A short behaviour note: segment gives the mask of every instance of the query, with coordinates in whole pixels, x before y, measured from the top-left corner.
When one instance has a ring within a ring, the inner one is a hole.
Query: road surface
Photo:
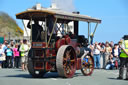
[[[80,70],[76,71],[76,73],[73,78],[63,78],[59,77],[57,73],[50,73],[46,74],[44,78],[32,78],[26,70],[26,72],[21,70],[22,69],[0,69],[0,85],[128,85],[128,81],[124,80],[119,80],[115,79],[118,77],[118,70],[107,70],[99,69],[95,69],[92,75],[90,76],[83,76]]]

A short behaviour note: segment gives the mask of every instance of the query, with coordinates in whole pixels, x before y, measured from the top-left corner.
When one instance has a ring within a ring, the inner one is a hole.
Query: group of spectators
[[[120,61],[119,57],[120,53],[120,49],[119,44],[121,44],[121,42],[120,42],[116,44],[114,44],[112,40],[111,42],[106,41],[106,43],[100,43],[96,42],[92,45],[90,45],[90,49],[92,50],[93,57],[94,59],[94,68],[101,69],[99,68],[108,69],[106,70],[111,69],[118,69],[119,64],[120,66]]]
[[[22,68],[22,70],[28,69],[27,68],[26,64],[27,62],[27,57],[26,57],[28,52],[30,48],[30,46],[31,45],[27,44],[27,40],[21,40],[19,43],[15,43],[12,41],[9,43],[6,41],[5,40],[3,44],[0,44],[0,57],[5,57],[5,59],[1,58],[0,59],[0,68]]]
[[[23,42],[21,39],[20,43],[14,43],[12,40],[9,44],[6,40],[3,44],[0,44],[0,56],[5,56],[5,59],[4,60],[0,60],[0,68],[20,68],[21,66],[22,70],[23,70],[27,69],[27,65],[26,67],[27,62],[27,58],[28,52],[31,46],[29,45],[31,44],[27,44],[27,40],[23,40]],[[110,69],[114,69],[114,68],[118,69],[118,67],[120,64],[119,53],[120,55],[120,48],[119,46],[120,42],[116,44],[115,45],[112,41],[110,42],[105,41],[107,42],[105,43],[100,43],[96,42],[92,45],[90,45],[90,48],[92,51],[93,56],[94,60],[94,68],[101,69],[99,68]]]

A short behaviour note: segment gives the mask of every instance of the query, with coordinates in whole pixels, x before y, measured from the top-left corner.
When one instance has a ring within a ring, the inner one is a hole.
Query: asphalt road
[[[19,69],[0,69],[0,85],[128,85],[128,81],[124,80],[119,80],[115,79],[118,77],[118,70],[103,70],[95,69],[92,75],[90,76],[83,76],[80,70],[76,72],[76,73],[73,78],[63,78],[59,77],[57,73],[50,73],[46,74],[44,78],[32,78],[27,71],[25,72]]]

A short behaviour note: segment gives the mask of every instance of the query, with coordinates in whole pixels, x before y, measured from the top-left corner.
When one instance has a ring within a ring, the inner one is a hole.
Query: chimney
[[[36,10],[41,10],[41,4],[39,3],[37,4],[36,5]]]
[[[56,3],[53,2],[51,5],[51,8],[54,9],[58,9]]]

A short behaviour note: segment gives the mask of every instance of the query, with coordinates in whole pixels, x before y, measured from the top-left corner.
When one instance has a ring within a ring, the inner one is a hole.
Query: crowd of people
[[[27,68],[26,64],[27,62],[27,55],[30,48],[30,44],[27,44],[27,40],[23,40],[23,42],[21,39],[20,43],[14,43],[12,40],[9,44],[6,40],[3,44],[0,44],[0,56],[5,56],[5,59],[1,60],[0,61],[0,68],[22,68],[22,70],[28,69]],[[120,48],[119,46],[120,42],[116,44],[115,44],[111,41],[112,42],[100,43],[96,42],[92,45],[90,45],[90,48],[92,51],[93,56],[94,60],[94,68],[101,69],[99,68],[108,69],[106,70],[111,69],[118,69],[118,67],[120,64],[119,53],[120,55]]]
[[[23,40],[23,42],[21,39],[20,43],[15,43],[12,41],[9,43],[6,41],[5,40],[3,44],[0,44],[0,57],[1,55],[0,62],[0,68],[22,68],[22,70],[26,70],[27,68],[26,64],[27,62],[27,55],[30,48],[30,46],[31,45],[27,44],[27,40]]]
[[[107,70],[110,69],[118,69],[119,65],[120,65],[120,61],[119,56],[121,51],[120,48],[119,44],[122,42],[120,40],[120,42],[116,44],[114,44],[112,40],[111,42],[106,41],[106,43],[100,43],[96,42],[92,45],[90,45],[90,49],[91,49],[93,53],[94,63],[94,68],[98,69],[102,68]]]

